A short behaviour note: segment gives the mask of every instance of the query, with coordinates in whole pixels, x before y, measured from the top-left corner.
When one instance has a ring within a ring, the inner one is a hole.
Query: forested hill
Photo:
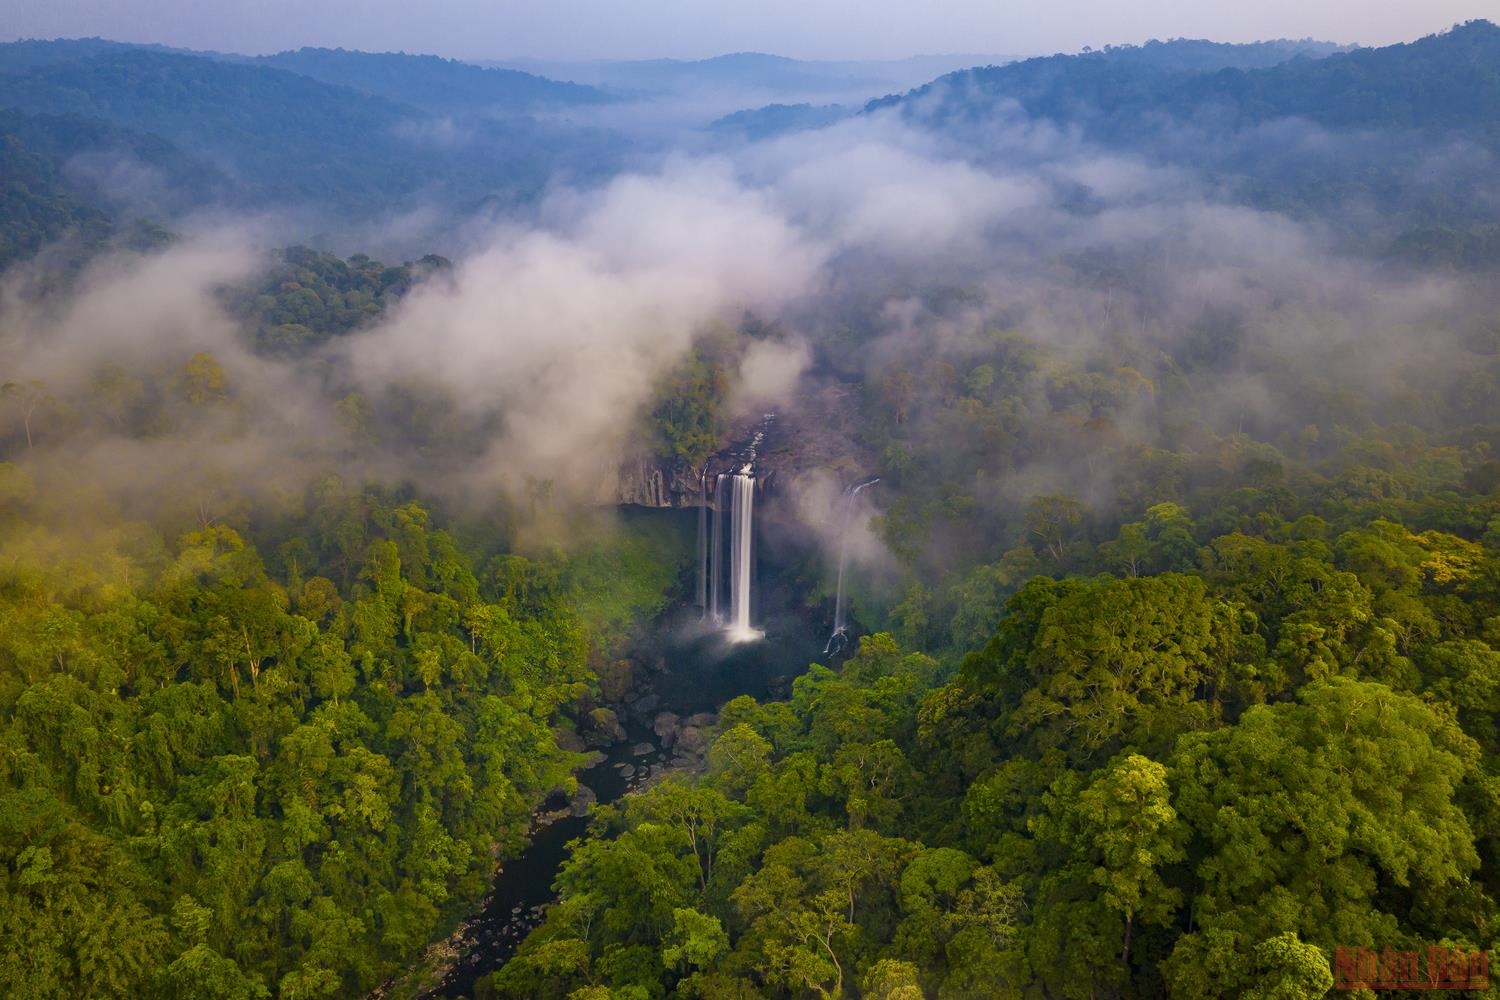
[[[3,78],[4,100],[11,106],[34,112],[90,116],[168,136],[200,136],[213,127],[226,147],[269,138],[270,115],[283,136],[293,141],[311,126],[326,127],[333,119],[341,122],[349,139],[360,129],[382,128],[414,114],[409,107],[316,82],[298,74],[226,63],[202,57],[127,48],[11,74]]]
[[[378,213],[421,199],[432,205],[468,204],[492,197],[515,202],[538,190],[555,170],[585,174],[606,168],[620,148],[585,131],[547,124],[518,113],[501,121],[489,116],[462,121],[367,91],[403,89],[396,75],[382,77],[389,65],[377,56],[363,69],[358,61],[332,59],[360,90],[268,65],[95,41],[25,42],[0,45],[0,108],[32,115],[71,116],[168,143],[235,179],[206,198],[213,204],[257,208],[315,204],[320,212],[345,218]],[[454,101],[480,99],[480,85],[450,65],[413,88],[415,101],[435,101],[444,89]],[[60,161],[97,145],[82,143],[54,151]],[[559,94],[593,93],[557,85]],[[329,59],[311,59],[327,68]]]
[[[1061,126],[1094,146],[1194,172],[1220,198],[1330,225],[1343,233],[1346,250],[1452,267],[1473,267],[1500,255],[1500,208],[1491,196],[1494,152],[1500,148],[1500,28],[1487,21],[1474,21],[1411,43],[1333,53],[1317,59],[1298,54],[1273,66],[1214,66],[1215,47],[1180,41],[1041,59],[950,74],[905,95],[870,103],[867,112],[893,109],[908,122],[947,135],[982,160],[1009,155],[995,140],[995,128],[1028,127],[1042,121]],[[1227,63],[1237,47],[1224,47],[1218,61]]]
[[[0,103],[23,112],[86,117],[162,137],[227,164],[259,195],[313,196],[336,188],[343,197],[374,197],[391,186],[390,172],[413,169],[414,150],[403,150],[392,129],[421,117],[415,109],[279,70],[229,64],[201,57],[127,49],[0,76]]]
[[[1411,43],[1319,55],[1317,46],[1264,49],[1189,41],[1177,41],[1034,59],[999,67],[977,68],[947,75],[908,94],[871,103],[870,108],[897,106],[928,120],[993,115],[1005,102],[1015,102],[1031,117],[1077,122],[1102,137],[1122,137],[1147,124],[1147,117],[1236,126],[1294,116],[1330,126],[1460,128],[1493,131],[1500,118],[1500,28],[1481,19]]]
[[[593,87],[558,81],[516,70],[487,68],[437,56],[400,53],[370,53],[322,48],[304,48],[256,58],[254,64],[297,73],[323,82],[350,87],[361,92],[437,111],[496,109],[513,112],[548,107],[561,107],[606,103],[611,96]]]
[[[46,243],[70,233],[78,233],[86,240],[102,239],[112,230],[112,224],[108,216],[96,207],[84,203],[62,183],[53,164],[25,147],[15,135],[0,135],[0,268],[35,253]]]
[[[117,129],[102,122],[68,116],[36,116],[0,111],[0,269],[28,258],[55,241],[68,241],[69,259],[76,264],[104,246],[120,243],[141,248],[159,245],[166,234],[150,221],[151,211],[141,216],[119,211],[97,184],[95,174],[112,158],[126,155],[156,171],[162,182],[150,191],[138,191],[138,208],[153,208],[162,213],[208,200],[224,189],[228,179],[210,166],[185,155],[158,137]]]

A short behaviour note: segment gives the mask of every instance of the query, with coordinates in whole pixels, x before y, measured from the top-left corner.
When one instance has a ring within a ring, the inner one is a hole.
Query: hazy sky
[[[1228,3],[1223,0],[691,0],[183,0],[0,0],[0,38],[91,36],[256,54],[306,45],[435,53],[458,58],[694,58],[734,51],[764,51],[804,58],[892,58],[921,53],[1037,54],[1167,37],[1203,37],[1226,41],[1309,37],[1374,45],[1413,39],[1467,19],[1500,15],[1497,0],[1268,0]]]

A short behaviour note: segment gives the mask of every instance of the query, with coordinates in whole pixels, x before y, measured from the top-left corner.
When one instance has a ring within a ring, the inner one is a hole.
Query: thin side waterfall
[[[723,622],[720,606],[720,596],[722,589],[723,514],[725,507],[725,474],[718,474],[715,482],[713,523],[711,534],[709,584],[709,618],[716,626]]]
[[[825,656],[842,650],[847,643],[847,625],[843,594],[845,573],[847,561],[848,539],[858,494],[866,488],[880,482],[878,478],[856,486],[848,492],[840,538],[840,551],[837,575],[834,629],[825,648]]]
[[[755,481],[751,475],[740,473],[732,477],[734,490],[731,519],[731,617],[729,628],[732,638],[741,639],[753,637],[755,633],[751,626],[753,511]]]

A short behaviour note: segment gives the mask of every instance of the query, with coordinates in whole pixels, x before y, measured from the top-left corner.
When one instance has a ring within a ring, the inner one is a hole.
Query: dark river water
[[[744,693],[760,699],[785,696],[791,680],[813,662],[828,662],[823,653],[830,623],[826,610],[806,608],[789,563],[779,558],[775,547],[757,543],[756,622],[765,635],[760,641],[730,644],[721,633],[703,628],[696,607],[679,607],[659,627],[658,647],[668,667],[656,680],[652,692],[659,700],[657,711],[670,711],[682,716],[718,709],[725,702]],[[568,854],[569,843],[585,834],[588,818],[569,815],[536,832],[523,854],[504,863],[481,913],[472,924],[456,965],[431,997],[471,997],[478,980],[500,968],[543,917],[547,905],[555,898],[553,883]],[[601,804],[617,801],[670,761],[657,736],[639,719],[630,720],[622,711],[629,739],[603,751],[605,759],[579,773],[579,782],[592,790]],[[696,515],[680,510],[635,515],[672,518],[684,534],[695,530]],[[689,601],[696,587],[686,586]]]

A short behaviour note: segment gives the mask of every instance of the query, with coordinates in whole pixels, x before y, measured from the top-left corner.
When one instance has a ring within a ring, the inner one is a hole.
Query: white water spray
[[[774,412],[765,414],[748,447],[736,454],[738,471],[720,473],[715,477],[712,498],[708,493],[708,466],[699,474],[704,503],[699,512],[699,603],[703,610],[703,620],[724,631],[731,642],[739,642],[762,638],[764,634],[752,626],[755,562],[753,509],[756,486],[754,464],[768,427],[775,418]],[[727,581],[725,551],[728,546]]]
[[[866,488],[880,482],[879,477],[854,487],[848,492],[840,538],[840,551],[837,575],[834,628],[825,648],[825,656],[841,651],[847,644],[847,625],[843,594],[849,535],[858,494]]]
[[[732,640],[741,641],[761,636],[751,625],[753,514],[755,483],[747,465],[744,472],[733,475],[732,480],[734,490],[731,509],[730,570],[731,617],[728,625],[728,631]]]

